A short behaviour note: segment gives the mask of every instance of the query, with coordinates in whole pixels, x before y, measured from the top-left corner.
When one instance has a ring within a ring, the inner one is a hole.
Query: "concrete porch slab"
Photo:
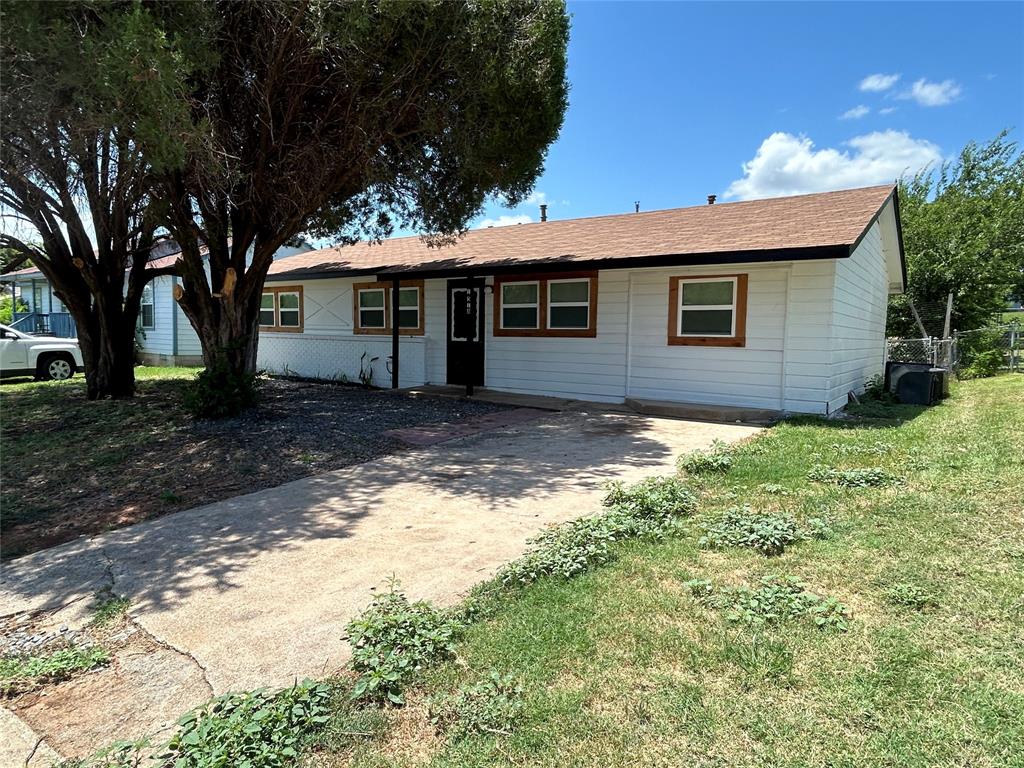
[[[765,409],[671,402],[631,398],[627,398],[624,403],[635,412],[646,415],[699,421],[769,425],[784,417],[781,411]]]

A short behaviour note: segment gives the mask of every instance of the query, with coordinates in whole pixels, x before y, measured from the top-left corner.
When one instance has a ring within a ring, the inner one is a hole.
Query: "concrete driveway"
[[[110,739],[135,737],[167,726],[179,713],[215,694],[237,689],[288,685],[297,678],[322,675],[343,665],[348,656],[343,627],[393,575],[410,597],[450,603],[522,551],[526,540],[545,525],[598,511],[604,482],[672,472],[677,455],[717,440],[735,441],[756,433],[757,427],[664,419],[593,409],[549,413],[534,421],[422,448],[172,515],[30,555],[5,565],[0,583],[0,614],[51,611],[51,621],[73,624],[85,621],[92,596],[103,587],[130,598],[133,623],[150,644],[116,660],[108,669],[55,687],[46,696],[15,703],[10,708],[60,752],[77,755]],[[92,714],[83,716],[85,698]]]

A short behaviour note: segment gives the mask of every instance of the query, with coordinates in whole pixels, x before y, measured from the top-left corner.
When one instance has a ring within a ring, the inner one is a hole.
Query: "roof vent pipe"
[[[708,205],[714,205],[717,197],[715,194],[711,194],[707,196],[707,201]]]
[[[635,213],[639,213],[640,209],[640,201],[635,201]]]
[[[540,222],[547,222],[547,204],[540,204]]]

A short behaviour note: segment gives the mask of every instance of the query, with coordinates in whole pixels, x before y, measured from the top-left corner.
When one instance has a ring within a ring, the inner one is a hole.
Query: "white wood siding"
[[[879,223],[875,223],[849,258],[836,261],[832,308],[832,323],[831,378],[829,392],[829,409],[834,410],[846,405],[849,391],[857,393],[863,392],[865,380],[883,372],[886,318],[888,298],[888,279]]]
[[[719,405],[731,405],[778,409],[781,403],[782,355],[786,298],[786,272],[785,268],[735,265],[704,268],[639,270],[632,271],[631,310],[629,340],[629,378],[628,395],[635,398]],[[748,274],[747,338],[745,347],[669,346],[667,342],[670,278],[674,276],[693,276],[738,273]]]
[[[625,391],[625,355],[628,271],[599,271],[598,284],[597,336],[592,338],[498,337],[493,336],[493,295],[489,288],[486,303],[485,383],[487,387],[506,391],[608,402],[622,402]]]

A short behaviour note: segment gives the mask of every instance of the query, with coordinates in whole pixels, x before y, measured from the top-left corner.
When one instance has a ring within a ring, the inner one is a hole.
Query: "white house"
[[[142,362],[149,365],[176,366],[197,366],[202,364],[200,341],[193,328],[173,297],[173,289],[179,278],[172,276],[160,276],[152,280],[144,290],[140,308],[138,339],[140,350],[139,356]],[[50,334],[60,337],[75,337],[77,333],[73,318],[53,291],[46,277],[35,266],[0,275],[0,283],[9,284],[13,290],[28,306],[27,311],[14,312],[14,327],[30,333]],[[178,257],[179,251],[173,240],[163,240],[154,246],[149,264],[154,267],[170,266]],[[309,250],[309,244],[301,243],[294,246],[284,246],[275,253],[275,259],[285,258]]]
[[[383,387],[446,384],[483,386],[495,390],[617,403],[629,400],[735,406],[791,412],[829,413],[846,405],[849,392],[862,392],[865,380],[883,370],[887,296],[905,289],[905,271],[896,188],[885,186],[792,197],[473,230],[448,247],[431,248],[418,236],[313,251],[274,263],[264,290],[258,364],[267,371],[322,378],[357,380],[362,376]]]

